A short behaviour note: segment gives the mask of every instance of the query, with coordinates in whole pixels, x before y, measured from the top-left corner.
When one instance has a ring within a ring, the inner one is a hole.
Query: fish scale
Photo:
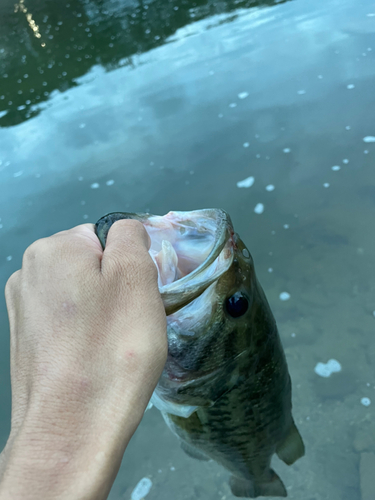
[[[291,382],[286,361],[275,320],[263,291],[256,277],[251,254],[234,230],[229,216],[222,209],[208,209],[189,212],[171,212],[163,217],[144,214],[114,213],[103,217],[96,224],[97,233],[104,249],[107,233],[116,219],[135,218],[143,223],[151,238],[151,248],[159,249],[163,246],[162,262],[167,253],[179,262],[189,262],[190,272],[172,282],[159,287],[167,315],[168,361],[151,400],[160,409],[167,424],[180,440],[183,450],[190,456],[200,459],[213,459],[231,472],[230,485],[233,494],[238,497],[287,496],[285,486],[269,465],[275,452],[288,466],[304,455],[304,444],[292,418]],[[160,275],[168,268],[169,263],[160,264],[154,259]],[[204,253],[200,259],[194,240],[201,242]],[[163,243],[169,234],[170,244]]]

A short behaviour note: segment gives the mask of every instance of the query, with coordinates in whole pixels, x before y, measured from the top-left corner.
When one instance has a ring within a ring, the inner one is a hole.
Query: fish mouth
[[[96,231],[104,249],[108,232],[113,223],[121,219],[137,219],[143,224],[151,239],[151,245],[149,252],[158,270],[158,285],[165,308],[167,316],[177,311],[199,296],[224,273],[228,270],[232,263],[234,250],[233,228],[230,216],[223,210],[217,208],[183,212],[179,211],[172,211],[163,216],[118,212],[108,214],[100,219],[96,224]]]
[[[168,328],[168,358],[161,377],[151,400],[160,410],[186,417],[190,415],[197,407],[181,403],[181,395],[183,391],[193,387],[197,380],[212,384],[219,370],[212,372],[198,372],[186,369],[173,354],[175,342],[179,343],[178,336],[170,326],[174,314],[183,314],[185,306],[197,304],[196,299],[202,303],[201,307],[209,314],[204,302],[214,300],[217,280],[231,267],[236,246],[232,223],[228,214],[222,209],[206,209],[186,212],[172,211],[163,216],[119,212],[107,214],[96,222],[96,232],[104,249],[109,229],[119,219],[134,219],[141,222],[150,236],[151,244],[149,253],[158,270],[158,283],[167,316]]]

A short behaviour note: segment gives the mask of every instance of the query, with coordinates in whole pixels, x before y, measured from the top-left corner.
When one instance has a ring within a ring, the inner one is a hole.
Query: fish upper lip
[[[215,220],[217,227],[215,233],[215,242],[211,251],[205,260],[192,272],[180,279],[159,288],[167,316],[180,309],[189,303],[200,295],[225,272],[228,270],[233,260],[233,251],[234,247],[232,222],[228,214],[224,211],[220,209],[209,209],[205,210],[193,211],[204,217]],[[210,273],[209,269],[217,259],[221,259],[218,266]]]
[[[218,209],[207,209],[205,210],[198,210],[193,212],[206,212],[209,214],[212,212],[216,212],[219,221],[216,233],[215,243],[210,253],[204,261],[192,272],[180,279],[162,287],[161,288],[161,293],[169,293],[174,291],[178,288],[183,288],[190,282],[200,274],[215,261],[233,233],[232,224],[229,215],[224,210]],[[169,212],[166,217],[170,214],[176,213],[174,212]]]
[[[159,288],[167,316],[180,309],[200,295],[229,268],[233,259],[233,249],[234,247],[232,223],[229,215],[223,209],[204,209],[187,212],[170,212],[163,217],[174,216],[181,217],[181,220],[188,220],[190,214],[192,218],[199,217],[205,218],[215,222],[215,241],[211,251],[205,260],[195,269],[190,273],[180,279]],[[122,212],[116,212],[105,215],[96,222],[96,231],[104,249],[109,229],[114,222],[121,219],[135,219],[147,225],[147,220],[155,216],[151,214],[142,214]],[[221,264],[210,273],[209,267],[214,263],[216,259],[223,259],[218,263]],[[226,245],[228,254],[222,253]]]

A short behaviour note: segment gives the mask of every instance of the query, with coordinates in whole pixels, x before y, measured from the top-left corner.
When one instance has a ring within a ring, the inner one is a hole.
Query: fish
[[[261,496],[287,497],[287,491],[281,479],[271,467],[271,459],[275,453],[286,464],[291,465],[305,454],[305,447],[292,415],[291,380],[276,323],[264,292],[256,276],[252,256],[240,237],[234,230],[230,216],[222,209],[202,209],[191,211],[172,211],[163,216],[149,214],[118,212],[108,214],[98,220],[95,226],[97,235],[104,249],[108,232],[113,223],[121,219],[135,219],[141,222],[150,236],[151,244],[149,252],[158,270],[158,285],[167,316],[168,355],[165,367],[150,401],[161,411],[166,423],[179,440],[185,453],[198,460],[214,460],[230,472],[230,488],[235,497],[255,498]]]

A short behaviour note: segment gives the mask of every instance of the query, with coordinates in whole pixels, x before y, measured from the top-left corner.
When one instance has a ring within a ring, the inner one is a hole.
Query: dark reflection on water
[[[273,466],[287,486],[289,500],[373,500],[375,447],[375,301],[374,267],[375,263],[373,220],[375,192],[375,15],[374,0],[309,0],[277,2],[185,3],[133,3],[24,0],[14,13],[16,0],[0,0],[0,181],[0,282],[3,289],[10,274],[21,267],[23,251],[35,240],[85,222],[93,222],[110,211],[150,212],[162,215],[169,211],[216,207],[226,209],[254,258],[256,271],[278,323],[293,383],[294,416],[306,444],[307,455],[290,468],[275,459]],[[202,463],[185,456],[157,410],[148,411],[130,444],[109,498],[113,500],[129,500],[138,481],[147,476],[153,485],[147,500],[231,500],[227,473],[214,463]],[[10,424],[9,328],[4,299],[0,303],[0,448],[6,443]],[[316,365],[334,360],[343,368],[328,379],[315,372]]]
[[[54,0],[35,1],[21,0],[13,5],[7,0],[8,4],[0,7],[0,126],[5,127],[15,125],[38,114],[41,109],[40,103],[47,100],[54,91],[63,92],[77,84],[77,79],[87,73],[93,65],[102,64],[108,71],[122,66],[135,64],[134,57],[163,44],[179,29],[187,25],[214,15],[234,12],[232,16],[226,17],[225,22],[232,21],[237,17],[235,10],[280,4],[291,0],[251,0],[217,1],[198,0],[194,2],[186,0],[162,0],[150,2],[125,0],[71,0],[58,6]]]

